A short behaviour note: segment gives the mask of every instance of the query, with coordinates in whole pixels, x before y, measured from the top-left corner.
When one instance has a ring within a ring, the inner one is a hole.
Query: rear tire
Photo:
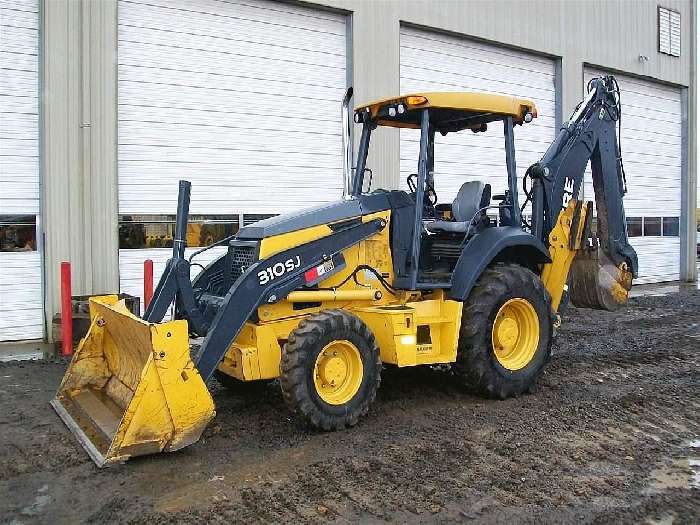
[[[328,431],[353,426],[367,413],[370,405],[375,399],[380,382],[381,363],[375,337],[361,319],[343,310],[326,310],[301,321],[296,329],[291,332],[282,352],[280,384],[285,403],[303,420],[312,427]]]
[[[464,304],[455,372],[465,385],[482,396],[501,399],[517,396],[532,389],[551,356],[552,331],[553,327],[550,297],[539,277],[530,270],[514,264],[498,264],[483,272]]]

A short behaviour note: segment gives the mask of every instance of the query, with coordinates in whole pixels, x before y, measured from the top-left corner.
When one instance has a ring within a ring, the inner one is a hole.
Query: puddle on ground
[[[172,489],[154,504],[159,512],[172,513],[191,507],[196,500],[203,501],[211,500],[216,501],[227,500],[234,487],[261,480],[261,472],[268,472],[266,478],[273,483],[279,482],[275,473],[294,471],[299,465],[303,465],[312,460],[317,461],[324,457],[323,451],[314,443],[308,443],[298,446],[294,450],[284,449],[271,452],[253,462],[244,459],[227,464],[220,469],[220,473],[210,477],[204,482],[200,480],[189,480]],[[279,474],[280,479],[284,476]]]
[[[671,465],[655,469],[650,473],[647,491],[652,492],[659,492],[670,489],[700,489],[700,458],[690,456],[674,460]],[[688,443],[688,448],[695,449],[700,449],[700,440],[693,440]],[[695,456],[694,449],[690,455]]]
[[[22,515],[31,516],[35,516],[42,513],[45,506],[50,502],[52,498],[47,493],[49,486],[45,484],[38,489],[38,493],[35,497],[34,501],[29,505],[25,507],[20,511]]]
[[[690,482],[690,486],[693,488],[700,489],[700,460],[696,459],[688,459],[688,463],[690,468],[692,472],[692,476]]]
[[[675,522],[675,515],[671,514],[666,514],[661,517],[656,519],[648,518],[645,523],[649,525],[673,525]]]

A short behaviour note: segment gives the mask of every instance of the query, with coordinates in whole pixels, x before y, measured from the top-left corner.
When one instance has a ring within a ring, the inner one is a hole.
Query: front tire
[[[301,321],[296,329],[291,332],[282,352],[280,384],[285,402],[299,417],[312,427],[328,431],[353,426],[366,414],[376,395],[380,382],[381,363],[375,337],[361,319],[343,310],[326,310]]]
[[[486,397],[502,399],[517,396],[532,389],[551,356],[552,324],[551,299],[540,278],[530,270],[514,264],[498,264],[483,272],[464,305],[457,358],[454,369],[463,383],[477,393]]]

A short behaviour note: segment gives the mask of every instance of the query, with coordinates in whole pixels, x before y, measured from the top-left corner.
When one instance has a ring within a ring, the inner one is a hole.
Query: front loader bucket
[[[190,358],[187,321],[180,320],[157,324],[148,323],[130,313],[123,302],[112,296],[90,298],[91,325],[87,336],[81,341],[51,405],[99,467],[135,456],[179,449],[197,441],[206,425],[215,415],[213,399]]]
[[[613,311],[626,303],[632,284],[632,274],[625,263],[617,266],[608,258],[600,248],[579,251],[571,268],[572,277],[570,291],[570,298],[574,306]]]

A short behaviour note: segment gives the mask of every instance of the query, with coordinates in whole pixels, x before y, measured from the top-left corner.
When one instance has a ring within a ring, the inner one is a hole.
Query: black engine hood
[[[379,191],[375,193],[346,200],[341,200],[308,208],[295,212],[280,215],[259,221],[240,229],[236,235],[236,239],[246,239],[257,240],[307,228],[362,216],[366,214],[389,209],[391,206],[390,201],[393,194],[398,193],[408,196],[405,192],[389,192]]]

